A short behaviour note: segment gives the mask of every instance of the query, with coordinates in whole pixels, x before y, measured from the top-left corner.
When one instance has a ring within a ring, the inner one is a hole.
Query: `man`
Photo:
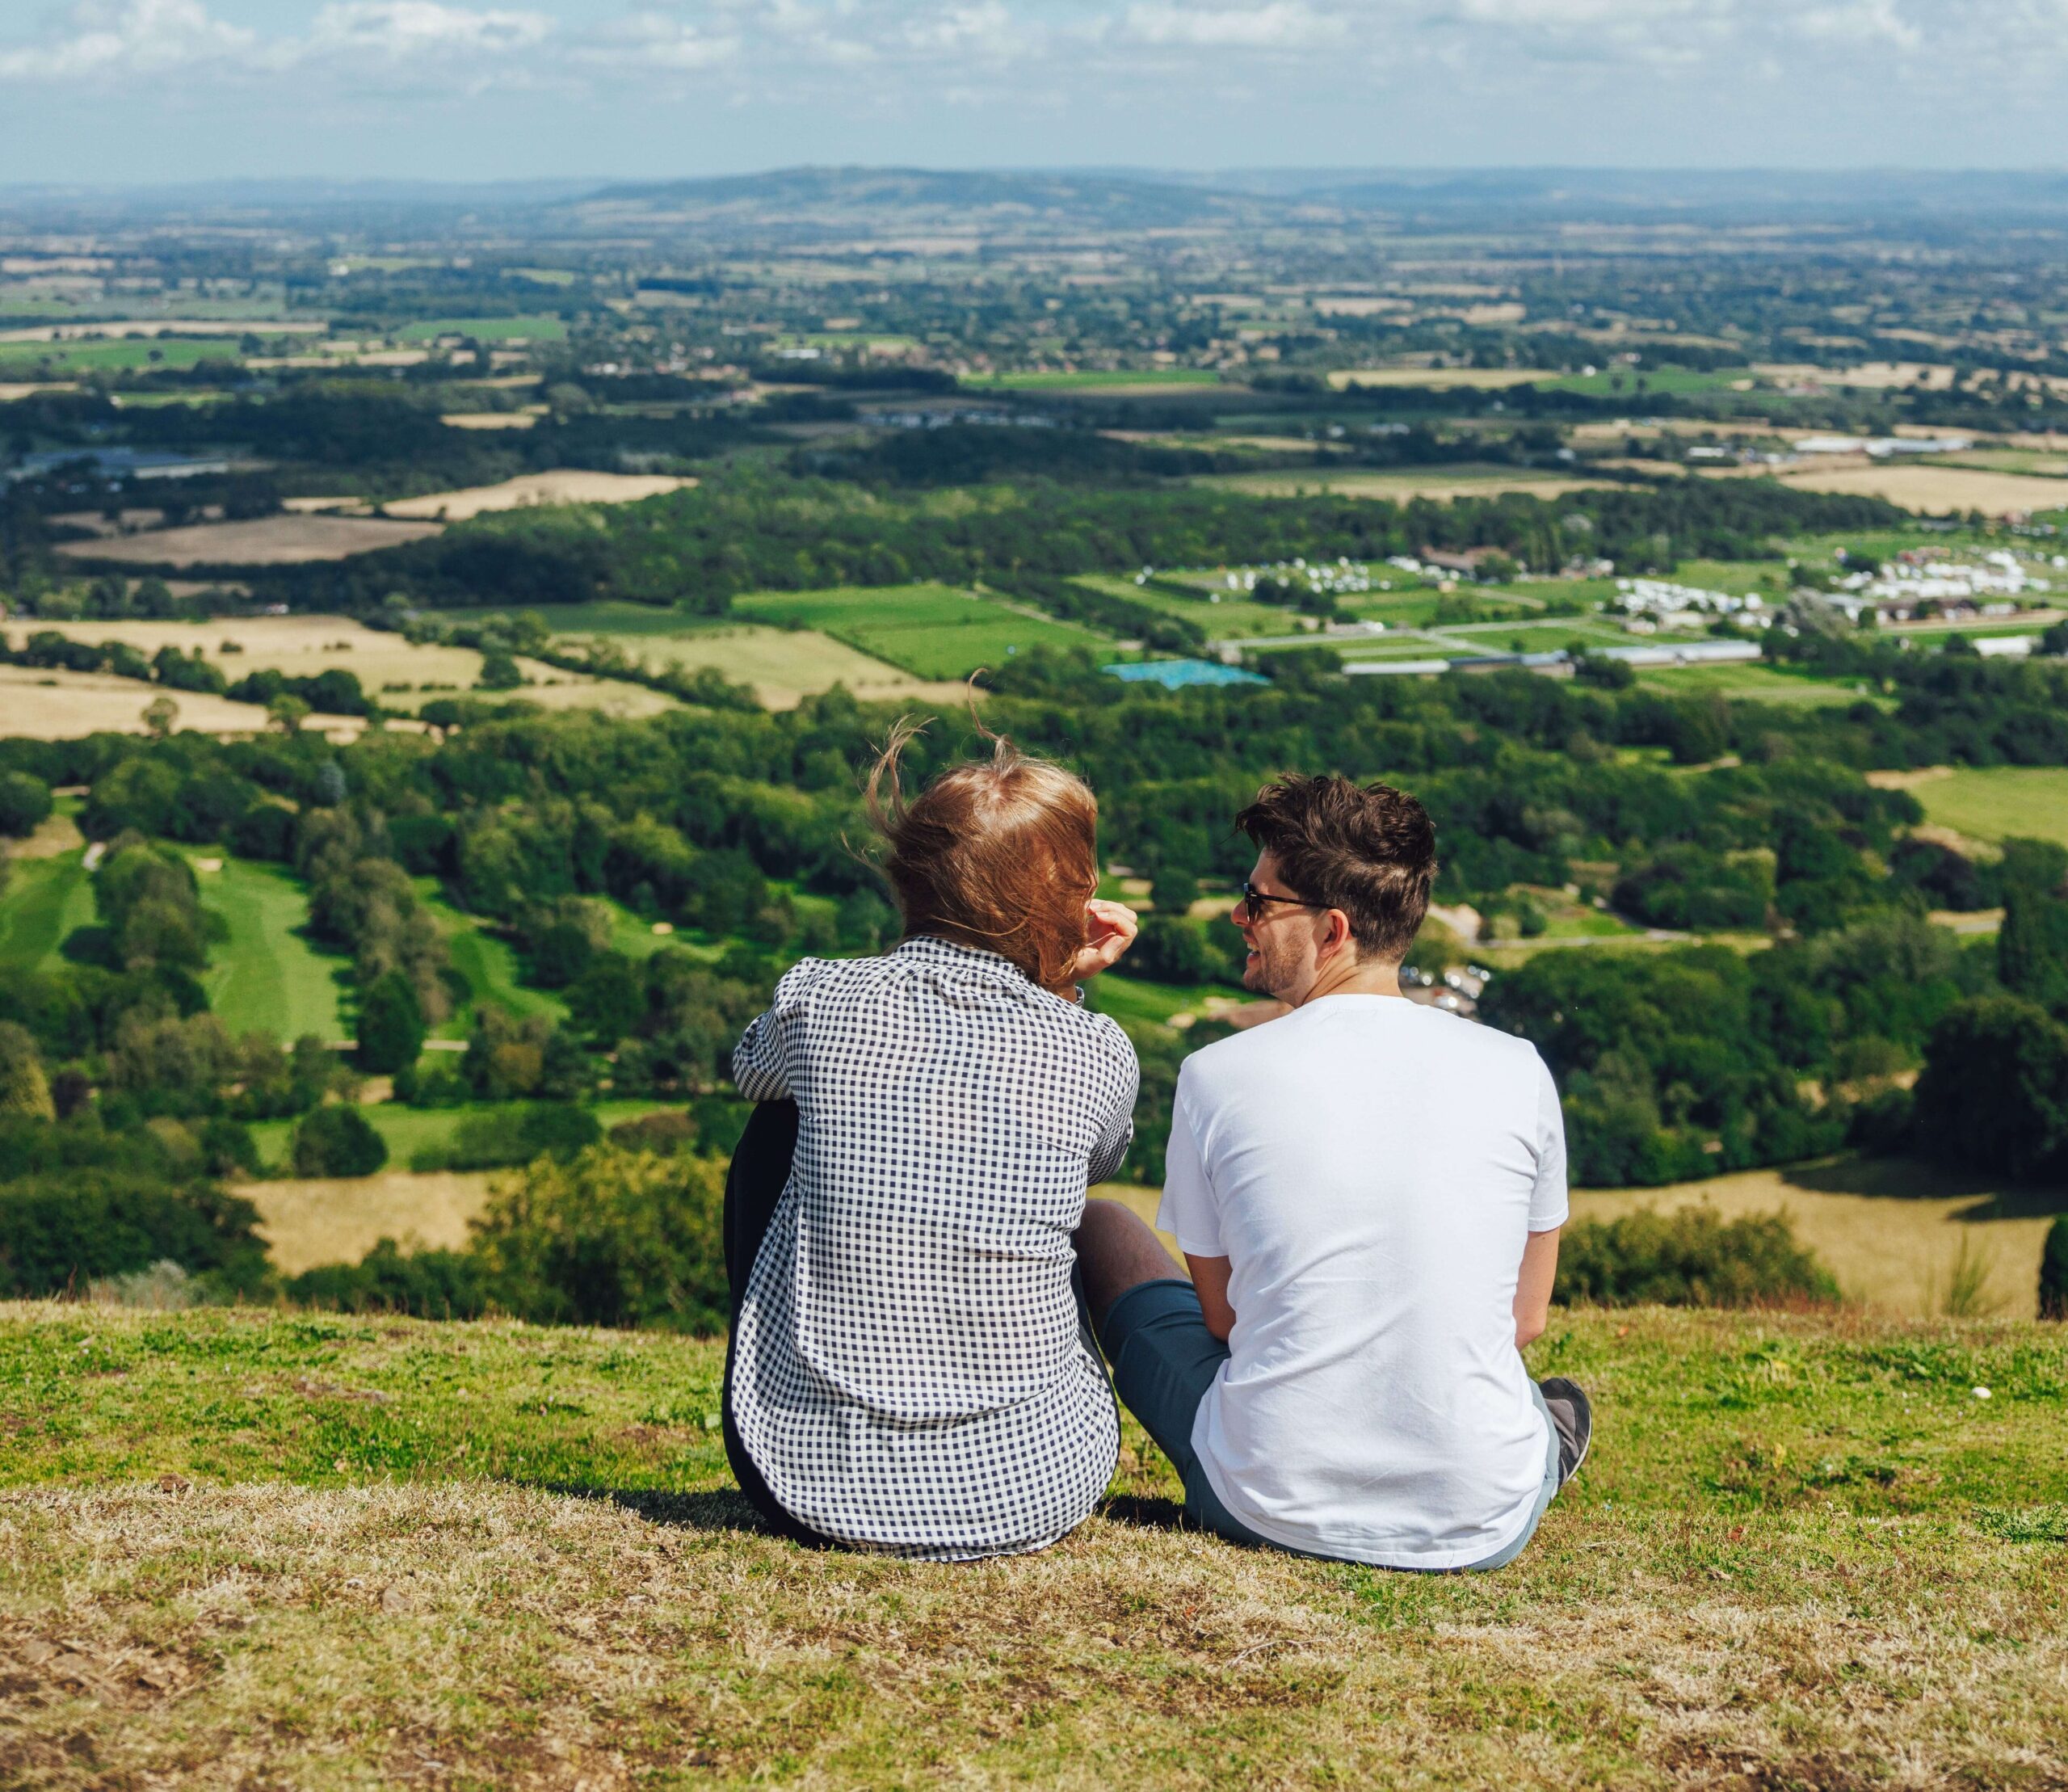
[[[1087,1295],[1120,1395],[1182,1474],[1190,1515],[1226,1537],[1328,1558],[1423,1571],[1499,1567],[1520,1553],[1551,1497],[1585,1455],[1591,1420],[1584,1394],[1566,1380],[1532,1382],[1519,1351],[1545,1329],[1566,1200],[1562,1119],[1552,1079],[1529,1043],[1404,999],[1398,970],[1425,913],[1435,867],[1434,829],[1421,805],[1393,789],[1335,777],[1286,776],[1236,818],[1259,853],[1232,919],[1248,946],[1244,986],[1288,1004],[1286,1016],[1208,1046],[1186,1060],[1178,1081],[1160,1221],[1185,1253],[1192,1281],[1178,1280],[1153,1231],[1116,1202],[1091,1203],[1077,1240]]]

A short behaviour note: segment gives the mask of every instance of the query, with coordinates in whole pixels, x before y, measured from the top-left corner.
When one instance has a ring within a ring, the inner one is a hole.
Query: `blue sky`
[[[1503,166],[2063,167],[2068,158],[2068,0],[0,0],[0,181],[123,183],[233,177],[677,177],[815,162],[976,166],[1129,164],[1147,167]]]

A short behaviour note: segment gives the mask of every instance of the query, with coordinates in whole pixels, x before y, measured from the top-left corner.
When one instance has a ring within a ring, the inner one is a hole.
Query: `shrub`
[[[728,1303],[722,1243],[723,1163],[705,1158],[633,1155],[599,1144],[566,1163],[544,1158],[494,1193],[477,1230],[477,1246],[498,1302],[520,1318],[542,1322],[642,1327],[700,1334],[719,1332],[727,1323]]]
[[[318,1108],[301,1120],[292,1138],[292,1163],[295,1175],[303,1177],[355,1177],[373,1174],[386,1163],[389,1154],[385,1142],[355,1107],[337,1105]]]
[[[619,1123],[608,1129],[610,1144],[622,1150],[668,1156],[694,1150],[698,1141],[697,1127],[687,1113],[678,1110],[661,1110]]]
[[[2045,1238],[2039,1281],[2039,1310],[2041,1319],[2068,1322],[2068,1214],[2056,1216]]]
[[[1559,1297],[1566,1302],[1620,1306],[1641,1304],[1729,1307],[1786,1302],[1831,1302],[1839,1297],[1836,1282],[1827,1269],[1796,1239],[1787,1216],[1778,1213],[1725,1222],[1705,1204],[1663,1214],[1649,1205],[1608,1222],[1583,1222],[1568,1228],[1562,1242],[1558,1272]]]
[[[471,1252],[436,1250],[402,1253],[392,1239],[383,1238],[358,1264],[323,1264],[288,1279],[287,1297],[297,1304],[349,1312],[393,1312],[431,1319],[478,1318],[490,1306],[487,1274],[481,1260]]]
[[[0,1298],[42,1298],[144,1270],[164,1260],[231,1290],[255,1289],[266,1273],[264,1246],[254,1231],[258,1213],[250,1202],[205,1184],[183,1187],[153,1177],[116,1171],[77,1169],[0,1184]]]
[[[357,1058],[359,1069],[373,1075],[393,1074],[414,1063],[422,1051],[426,1033],[425,1016],[414,985],[406,972],[398,968],[388,970],[373,981],[362,999],[356,1029]]]
[[[31,834],[52,813],[53,804],[50,787],[42,780],[25,772],[0,772],[0,835],[23,837]]]

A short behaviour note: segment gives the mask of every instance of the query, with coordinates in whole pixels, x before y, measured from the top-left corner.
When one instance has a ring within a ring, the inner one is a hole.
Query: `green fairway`
[[[434,1037],[464,1038],[470,1028],[469,1009],[475,1003],[489,1001],[520,1017],[539,1013],[564,1019],[565,1004],[553,995],[523,986],[517,950],[506,940],[488,931],[482,921],[459,910],[444,899],[434,877],[414,880],[420,898],[447,936],[452,965],[467,988],[466,1004],[434,1032]]]
[[[1910,787],[1924,807],[1928,821],[1978,839],[1995,841],[2012,836],[2045,839],[2068,846],[2068,768],[2006,767],[1961,769],[1919,779]]]
[[[348,959],[319,952],[305,936],[309,902],[302,884],[285,870],[267,864],[190,852],[204,907],[224,916],[229,937],[215,944],[204,981],[212,1009],[233,1035],[255,1030],[290,1041],[308,1033],[332,1041],[344,1036],[340,1012],[341,979],[349,975]],[[216,871],[200,869],[204,857],[221,865]]]
[[[1889,700],[1850,683],[1818,678],[1756,662],[1720,664],[1640,667],[1637,673],[1639,684],[1677,695],[1711,694],[1751,701],[1824,707],[1844,707],[1864,700],[1886,709]]]
[[[0,965],[12,970],[32,970],[56,955],[65,938],[78,928],[91,925],[95,919],[90,881],[77,851],[49,859],[23,860],[11,864],[4,890],[0,890]]]
[[[518,1115],[524,1104],[472,1102],[441,1108],[413,1108],[392,1100],[363,1104],[359,1110],[389,1147],[388,1171],[407,1170],[414,1153],[449,1146],[462,1123],[477,1116]],[[250,1128],[263,1165],[271,1170],[284,1171],[297,1118],[254,1122]],[[604,1129],[671,1104],[649,1100],[621,1100],[586,1104]]]
[[[559,343],[566,340],[566,326],[560,318],[553,315],[532,314],[490,318],[444,318],[411,323],[396,333],[398,340],[411,343],[427,343],[448,335],[465,335],[483,342],[506,342],[515,340]]]
[[[1087,1005],[1119,1020],[1166,1025],[1177,1015],[1203,1016],[1208,999],[1224,998],[1240,1002],[1256,999],[1239,990],[1219,984],[1179,986],[1111,974],[1091,980],[1086,985]]]
[[[932,583],[906,586],[751,595],[733,600],[734,614],[755,620],[816,630],[923,679],[941,679],[965,677],[981,667],[994,667],[1034,646],[1110,648],[1110,640],[1078,625],[1021,612],[1004,603]]]

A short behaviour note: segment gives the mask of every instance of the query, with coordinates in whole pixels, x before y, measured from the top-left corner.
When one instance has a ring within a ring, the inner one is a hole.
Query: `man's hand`
[[[1138,919],[1133,911],[1119,902],[1094,898],[1087,904],[1086,944],[1080,949],[1071,972],[1072,981],[1082,982],[1111,967],[1130,946],[1138,933]]]

